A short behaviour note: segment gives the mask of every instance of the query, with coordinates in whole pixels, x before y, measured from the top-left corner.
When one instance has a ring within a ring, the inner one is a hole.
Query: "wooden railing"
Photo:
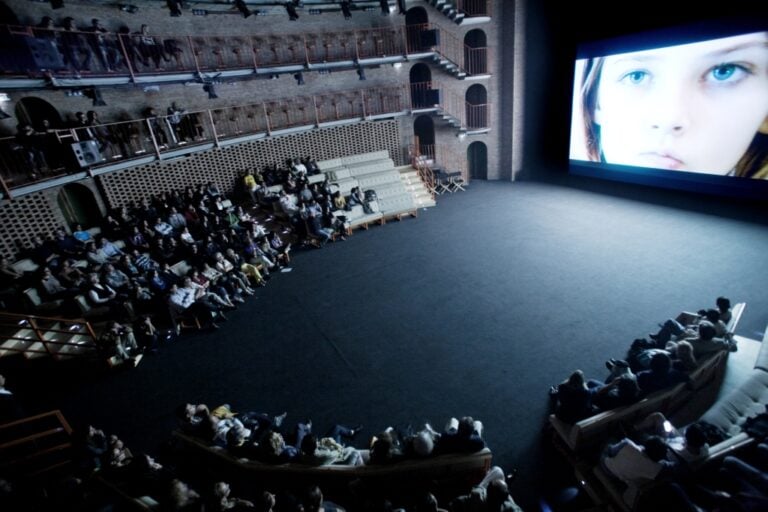
[[[427,155],[422,155],[420,146],[418,142],[418,137],[415,137],[415,142],[409,145],[408,150],[409,161],[412,167],[417,170],[420,178],[431,195],[432,200],[435,200],[436,192],[436,186],[434,173],[432,170],[432,159]]]
[[[0,473],[11,475],[15,478],[40,476],[68,465],[72,462],[72,429],[60,411],[56,410],[0,425]]]
[[[97,338],[91,325],[87,321],[48,317],[16,314],[1,312],[0,317],[0,357],[22,354],[27,358],[46,357],[52,357],[58,360],[63,360],[75,358],[94,358],[98,356]]]

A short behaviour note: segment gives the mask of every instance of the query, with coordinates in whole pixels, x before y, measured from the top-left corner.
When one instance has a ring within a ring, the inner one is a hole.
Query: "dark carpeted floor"
[[[186,401],[230,402],[235,410],[288,411],[288,421],[311,417],[320,430],[335,422],[366,425],[365,437],[388,426],[418,425],[427,420],[440,427],[448,417],[469,414],[483,421],[496,464],[521,470],[512,491],[530,509],[549,488],[564,484],[568,470],[550,451],[541,431],[548,413],[547,390],[578,366],[589,376],[602,377],[606,357],[622,355],[630,342],[682,308],[693,309],[713,305],[718,294],[748,303],[738,334],[760,337],[768,321],[768,274],[764,260],[768,254],[768,233],[762,219],[755,223],[720,206],[718,214],[708,213],[701,199],[685,199],[685,209],[673,203],[676,194],[656,194],[651,202],[589,190],[542,183],[473,182],[468,192],[439,197],[439,205],[414,218],[355,233],[348,241],[295,255],[293,272],[277,275],[257,297],[233,312],[221,331],[189,335],[155,355],[147,355],[138,369],[92,378],[65,375],[21,393],[34,408],[59,407],[76,425],[89,421],[123,437],[134,449],[154,450],[174,428],[173,408]]]

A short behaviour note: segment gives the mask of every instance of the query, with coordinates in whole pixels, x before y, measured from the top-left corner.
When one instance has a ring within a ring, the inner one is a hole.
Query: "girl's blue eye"
[[[719,65],[712,68],[711,73],[712,78],[717,81],[723,81],[727,80],[733,76],[736,72],[738,68],[735,64],[722,64],[724,65]]]
[[[705,79],[710,82],[716,84],[727,84],[738,83],[749,75],[753,74],[753,72],[748,66],[744,66],[732,63],[716,65],[706,73]]]
[[[645,71],[640,70],[636,70],[626,73],[621,79],[621,81],[625,81],[631,84],[636,85],[640,84],[647,79],[649,73]]]

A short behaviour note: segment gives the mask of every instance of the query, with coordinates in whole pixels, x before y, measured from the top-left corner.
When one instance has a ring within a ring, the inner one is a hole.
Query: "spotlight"
[[[234,5],[235,3],[235,6],[238,10],[242,14],[244,18],[247,18],[253,14],[249,9],[244,0],[235,0]]]
[[[346,0],[342,0],[340,3],[341,11],[345,19],[351,19],[350,1]]]
[[[365,81],[366,79],[365,73],[363,68],[362,67],[358,67],[356,70],[358,76],[360,81]]]
[[[121,11],[133,14],[134,13],[136,13],[139,9],[137,6],[128,4],[118,4],[118,7]]]
[[[182,14],[181,8],[182,4],[179,0],[167,0],[166,3],[170,11],[170,17],[180,17]]]
[[[205,84],[203,88],[204,91],[208,93],[208,99],[217,99],[218,97],[215,91],[215,89],[214,84]]]
[[[305,84],[303,74],[302,72],[299,72],[293,75],[298,85],[300,86]]]

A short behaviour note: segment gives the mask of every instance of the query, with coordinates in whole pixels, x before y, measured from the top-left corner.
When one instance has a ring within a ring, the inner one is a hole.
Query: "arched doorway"
[[[83,184],[73,183],[64,186],[59,192],[57,196],[57,203],[65,219],[70,227],[76,224],[81,224],[85,227],[92,227],[98,225],[102,217],[100,209],[92,190]]]
[[[488,127],[488,115],[487,92],[485,87],[480,84],[475,84],[467,89],[465,94],[466,110],[466,125],[468,129],[480,129]]]
[[[422,63],[418,63],[411,67],[409,78],[411,90],[411,104],[413,109],[428,108],[433,106],[439,103],[439,92],[435,90],[433,93],[431,78],[431,71],[429,67]]]
[[[421,115],[416,118],[414,122],[414,136],[418,143],[420,155],[425,155],[434,160],[435,148],[435,136],[434,123],[432,117],[427,115]]]
[[[422,7],[414,7],[407,10],[405,15],[405,19],[407,39],[407,53],[416,53],[424,51],[428,51],[437,44],[437,29],[429,30],[428,24],[429,22],[427,11]]]
[[[62,120],[58,110],[45,100],[35,97],[25,97],[18,101],[15,108],[15,115],[19,123],[24,123],[32,125],[38,131],[44,131],[43,120],[48,120],[53,128],[64,128]]]
[[[488,73],[487,56],[487,40],[485,32],[479,29],[474,29],[467,32],[464,38],[464,65],[465,69],[469,75],[479,75]]]
[[[487,179],[487,147],[485,143],[479,141],[475,141],[468,146],[467,153],[467,157],[470,179]]]

